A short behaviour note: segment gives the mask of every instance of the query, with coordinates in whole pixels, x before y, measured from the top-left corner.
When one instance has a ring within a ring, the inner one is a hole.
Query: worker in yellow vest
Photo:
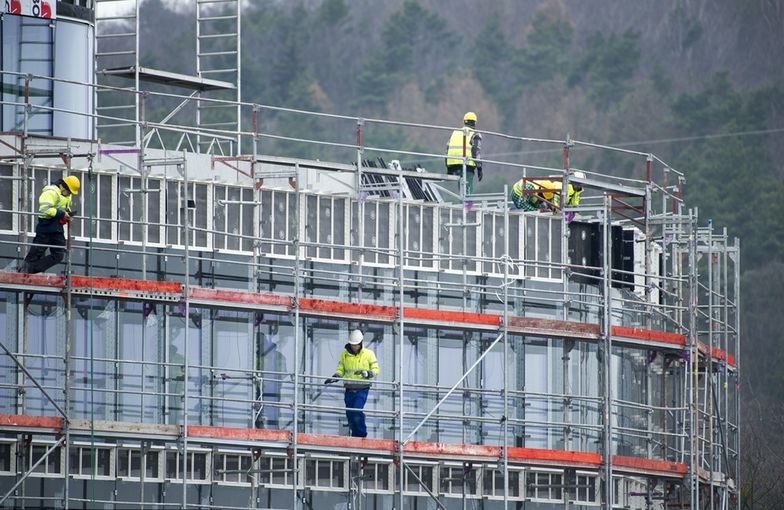
[[[39,197],[38,220],[33,244],[24,261],[17,271],[23,273],[40,273],[61,262],[64,258],[66,242],[64,234],[64,225],[70,222],[72,213],[71,208],[72,196],[78,195],[80,188],[80,182],[77,176],[69,175],[53,184],[44,187]],[[49,255],[44,256],[48,248],[50,252]]]
[[[467,112],[463,117],[464,128],[454,130],[448,142],[445,162],[448,174],[463,176],[463,164],[465,156],[466,184],[466,195],[470,195],[473,190],[473,180],[475,171],[480,182],[483,176],[481,161],[475,161],[480,158],[481,142],[481,134],[475,131],[478,116],[473,112]]]
[[[371,384],[370,380],[378,376],[380,372],[379,364],[373,351],[363,346],[362,342],[364,337],[360,330],[355,330],[350,333],[348,342],[341,353],[335,373],[325,381],[325,384],[333,384],[339,378],[344,378],[344,400],[351,436],[356,437],[367,437],[367,430],[365,420],[365,415],[362,411],[367,400]]]

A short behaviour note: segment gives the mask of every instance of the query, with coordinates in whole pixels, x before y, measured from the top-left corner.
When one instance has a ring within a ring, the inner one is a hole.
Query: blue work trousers
[[[369,388],[355,389],[350,389],[346,388],[344,396],[344,402],[347,409],[346,414],[352,437],[367,437],[367,430],[365,420],[365,414],[361,411],[364,407],[368,397]]]

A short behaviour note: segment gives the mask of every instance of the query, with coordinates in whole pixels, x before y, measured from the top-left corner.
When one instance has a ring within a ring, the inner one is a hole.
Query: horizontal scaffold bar
[[[251,448],[264,444],[273,447],[290,448],[293,436],[289,430],[206,426],[190,425],[187,429],[187,436],[195,442],[202,440],[207,443],[213,440],[230,441],[234,444],[243,444]],[[361,438],[323,434],[299,433],[297,437],[297,445],[301,450],[328,451],[365,455],[372,454],[396,457],[398,453],[397,440],[391,439]],[[499,462],[503,457],[503,448],[499,446],[419,441],[409,441],[404,448],[404,453],[408,459],[425,458],[429,460],[466,460],[490,462]],[[603,463],[602,454],[595,452],[519,447],[508,447],[507,458],[511,464],[598,469]],[[81,420],[71,420],[70,434],[77,437],[81,434],[107,434],[114,438],[133,438],[140,434],[148,438],[152,436],[164,441],[176,441],[180,439],[180,426],[173,425]],[[614,455],[612,461],[617,471],[677,478],[685,476],[688,470],[686,464],[658,459]],[[0,414],[0,430],[7,432],[35,432],[60,434],[63,427],[63,419],[58,417]]]
[[[357,303],[315,298],[302,298],[295,300],[293,296],[277,293],[208,288],[189,286],[189,303],[196,305],[234,308],[238,307],[266,311],[290,312],[296,305],[302,315],[353,318],[379,322],[393,322],[398,318],[399,310],[398,306],[367,303]],[[172,302],[184,301],[184,286],[178,282],[105,277],[93,277],[74,275],[71,279],[71,291],[76,294],[121,299]],[[404,307],[403,314],[407,323],[425,326],[457,326],[474,329],[496,331],[503,327],[503,314],[485,313],[417,307]],[[509,316],[507,330],[513,334],[558,337],[597,341],[601,334],[599,324],[541,318]],[[633,327],[615,325],[611,327],[612,341],[619,344],[681,350],[688,346],[684,334]],[[66,286],[66,277],[48,274],[26,274],[0,271],[0,283],[5,289],[32,292],[61,292]],[[732,369],[735,365],[735,357],[722,349],[699,342],[698,349],[701,354],[710,355],[716,361],[724,362]]]

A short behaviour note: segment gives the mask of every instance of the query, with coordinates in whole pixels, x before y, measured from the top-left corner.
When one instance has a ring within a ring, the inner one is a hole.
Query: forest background
[[[742,494],[744,508],[777,508],[784,497],[784,351],[781,347],[784,301],[784,165],[780,154],[784,141],[784,7],[782,0],[662,0],[650,3],[613,0],[385,0],[255,0],[245,4],[242,21],[242,97],[246,102],[362,117],[459,127],[464,111],[477,111],[480,129],[534,138],[575,139],[653,153],[686,175],[686,203],[699,208],[699,217],[741,238],[741,290]],[[142,65],[193,74],[195,70],[194,6],[175,0],[146,0],[142,15]],[[407,133],[398,127],[371,127],[365,137],[384,147],[402,147],[412,152],[439,153],[445,145],[446,133]],[[506,161],[560,165],[560,151],[528,151],[520,143],[486,140],[482,157]],[[577,166],[617,176],[643,178],[644,162],[613,156],[575,153]],[[292,137],[324,139],[324,125],[283,113],[264,116],[263,127]],[[476,192],[498,191],[518,178],[514,171],[488,164]],[[264,148],[291,156],[332,159],[316,148],[275,141]],[[403,162],[442,172],[443,158],[424,158]],[[353,144],[353,127],[349,126],[342,140]]]

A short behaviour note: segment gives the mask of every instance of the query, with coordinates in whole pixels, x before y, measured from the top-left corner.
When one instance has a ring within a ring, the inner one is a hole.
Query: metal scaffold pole
[[[293,241],[294,257],[294,327],[295,334],[294,343],[294,352],[299,353],[301,342],[301,331],[299,301],[302,293],[300,249],[299,241],[300,229],[300,171],[298,163],[295,167],[295,207],[294,224],[295,237]],[[294,393],[292,407],[293,414],[292,427],[292,481],[293,509],[298,510],[302,507],[297,491],[299,483],[298,450],[298,439],[300,378],[299,355],[295,354],[294,359]]]
[[[604,205],[602,213],[602,287],[602,309],[601,340],[604,353],[600,367],[602,375],[603,421],[603,454],[602,458],[605,483],[604,488],[604,503],[607,508],[612,507],[613,466],[612,457],[613,453],[612,428],[612,357],[611,316],[611,264],[612,242],[610,234],[612,203],[612,197],[605,193],[603,197]]]
[[[402,166],[399,170],[398,181],[400,188],[397,193],[398,223],[397,227],[398,275],[398,309],[397,313],[398,333],[398,382],[399,386],[398,405],[398,437],[399,487],[399,510],[404,510],[405,469],[406,467],[404,455],[405,438],[404,431],[405,418],[404,409],[404,383],[405,379],[404,347],[405,336],[404,331],[404,300],[405,296],[404,263],[404,228],[403,183]]]
[[[510,262],[509,247],[510,243],[509,224],[508,186],[504,185],[503,197],[504,239],[503,282],[503,323],[502,327],[503,339],[503,418],[503,447],[502,456],[504,488],[503,492],[504,502],[504,510],[508,509],[509,497],[509,473],[508,469],[509,455],[509,390],[508,386],[509,380],[509,337],[508,333],[509,313],[509,266]]]
[[[183,177],[184,189],[184,202],[181,206],[183,211],[184,219],[184,283],[183,290],[185,303],[184,310],[184,340],[183,397],[182,428],[181,432],[182,442],[182,454],[180,458],[180,462],[182,477],[182,506],[183,510],[187,508],[188,452],[188,425],[189,375],[189,331],[190,309],[190,256],[189,252],[190,236],[190,201],[188,174],[188,167],[186,159],[186,154],[183,150],[182,161],[178,165]]]

